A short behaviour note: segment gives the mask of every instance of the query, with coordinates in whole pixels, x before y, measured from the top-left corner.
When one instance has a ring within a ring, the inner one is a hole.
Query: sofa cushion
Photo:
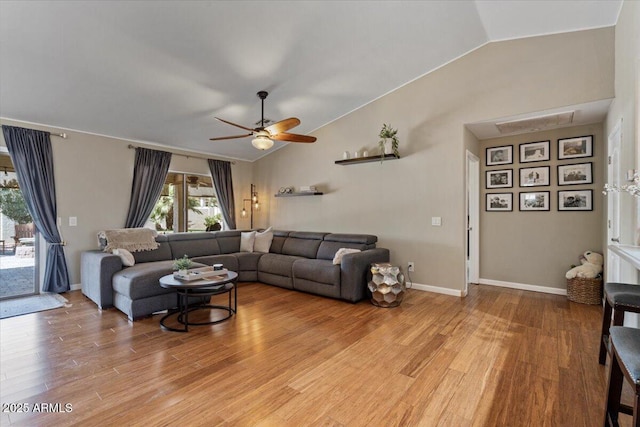
[[[220,248],[214,234],[206,232],[198,232],[196,233],[178,233],[167,236],[172,253],[172,258],[180,258],[186,255],[190,258],[201,256],[221,254]]]
[[[307,258],[316,258],[317,252],[323,238],[328,233],[297,232],[291,232],[284,242],[282,249],[282,254],[288,255],[299,256]]]
[[[175,290],[162,288],[159,283],[159,279],[163,276],[173,273],[173,260],[163,261],[141,263],[136,265],[122,270],[114,274],[113,279],[113,288],[115,292],[128,296],[132,300],[173,292]],[[194,263],[192,268],[204,267],[204,264]]]
[[[253,251],[263,253],[268,253],[270,249],[273,238],[273,232],[270,226],[269,228],[261,232],[256,233],[255,238]]]
[[[147,251],[132,252],[136,263],[142,263],[158,261],[172,260],[171,248],[169,245],[168,240],[166,235],[160,235],[156,237],[156,241],[159,245],[158,249]]]
[[[215,233],[215,237],[218,242],[220,250],[220,253],[225,254],[234,253],[240,251],[240,238],[241,232],[236,230],[232,230],[230,231],[222,231]]]
[[[193,258],[192,261],[200,263],[210,266],[218,263],[223,264],[223,268],[232,271],[238,271],[238,258],[232,254],[222,254],[218,255],[213,255],[198,257]]]
[[[338,250],[344,248],[351,249],[366,250],[368,245],[360,243],[327,241],[322,241],[318,250],[317,258],[327,260],[333,260]]]
[[[292,256],[276,254],[262,254],[258,262],[258,269],[259,273],[263,272],[283,276],[292,277],[292,267],[294,262],[304,258],[296,256]]]
[[[288,231],[275,230],[273,233],[273,238],[269,252],[279,254],[281,254],[283,245],[290,232]]]
[[[374,244],[378,241],[377,236],[373,235],[361,234],[332,233],[331,233],[324,236],[324,241],[330,241],[348,243],[357,243],[369,245]]]
[[[113,249],[112,253],[115,255],[119,256],[122,262],[123,266],[129,267],[135,265],[135,259],[131,252],[125,249],[119,248],[117,249]]]
[[[294,289],[319,295],[336,298],[340,298],[341,270],[339,265],[335,265],[329,260],[310,259],[296,260],[293,265],[293,287]]]
[[[254,252],[250,253],[246,252],[241,252],[234,254],[238,261],[238,271],[258,271],[258,264],[259,260],[263,254],[258,252]]]
[[[250,232],[242,232],[240,239],[240,252],[246,252],[250,253],[253,252],[256,235],[256,231],[252,231]]]

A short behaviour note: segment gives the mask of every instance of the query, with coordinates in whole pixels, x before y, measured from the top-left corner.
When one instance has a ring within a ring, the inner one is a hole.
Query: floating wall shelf
[[[276,194],[273,196],[278,197],[289,197],[308,196],[314,196],[323,195],[323,193],[321,192],[300,192],[298,193],[282,193]]]
[[[336,160],[334,164],[345,165],[363,163],[376,162],[399,159],[400,157],[393,154],[385,154],[383,158],[379,155],[371,156],[340,160]]]

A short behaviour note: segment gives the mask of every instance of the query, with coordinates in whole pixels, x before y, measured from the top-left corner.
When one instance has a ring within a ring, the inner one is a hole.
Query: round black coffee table
[[[227,274],[200,280],[184,281],[175,278],[172,274],[164,276],[159,280],[161,287],[169,289],[175,289],[177,296],[177,310],[171,310],[160,320],[160,324],[164,329],[177,332],[188,332],[189,325],[206,325],[219,323],[229,319],[237,312],[237,288],[235,283],[238,276],[236,272],[228,271]],[[189,322],[188,317],[190,311],[205,309],[211,310],[214,309],[227,311],[228,315],[223,318],[212,321],[202,322]],[[203,303],[199,304],[189,305],[189,297],[199,296],[208,297],[225,293],[229,293],[228,306],[207,304]],[[177,321],[185,327],[180,329],[171,327],[165,325],[165,320],[176,313],[177,315]],[[232,291],[234,295],[232,299]]]

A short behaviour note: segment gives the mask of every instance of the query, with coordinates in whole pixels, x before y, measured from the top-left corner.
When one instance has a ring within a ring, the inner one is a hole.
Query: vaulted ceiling
[[[615,25],[623,0],[585,1],[258,1],[87,1],[0,1],[0,117],[162,145],[214,155],[252,161],[266,154],[251,147],[251,138],[211,142],[210,137],[239,134],[238,129],[216,121],[214,115],[253,128],[260,117],[259,89],[271,92],[265,103],[265,117],[276,121],[293,115],[303,122],[291,132],[308,133],[488,42]],[[271,150],[284,146],[278,142]]]

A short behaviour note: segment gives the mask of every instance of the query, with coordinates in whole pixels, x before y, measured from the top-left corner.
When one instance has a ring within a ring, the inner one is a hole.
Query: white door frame
[[[609,184],[617,187],[620,183],[620,156],[622,137],[622,118],[616,124],[613,130],[608,137],[607,180]],[[620,197],[619,193],[614,191],[607,194],[607,232],[605,245],[607,245],[619,243],[620,233]],[[617,255],[607,249],[607,263],[605,273],[607,282],[620,282],[622,273],[621,268],[621,260]]]
[[[479,238],[479,218],[480,190],[479,186],[480,174],[479,158],[468,150],[466,152],[466,180],[465,203],[466,207],[465,212],[466,216],[465,221],[465,244],[466,255],[465,272],[465,284],[464,295],[467,296],[469,283],[478,283],[479,279],[479,265],[480,261]]]

